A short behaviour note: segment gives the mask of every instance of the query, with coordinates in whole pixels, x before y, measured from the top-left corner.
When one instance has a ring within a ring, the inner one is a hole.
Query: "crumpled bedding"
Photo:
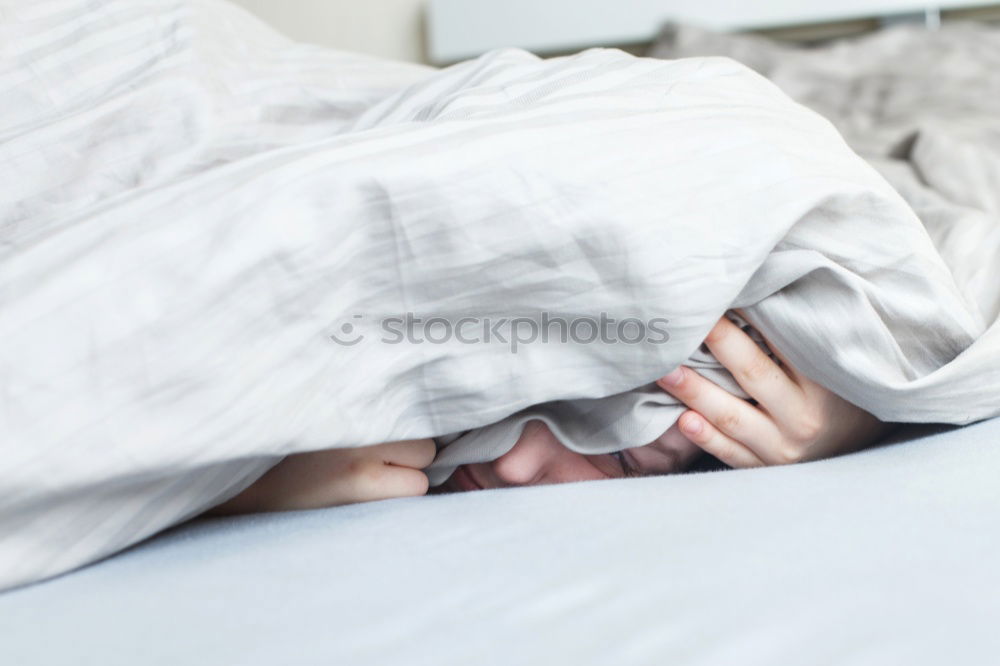
[[[1000,310],[1000,28],[959,21],[932,32],[920,26],[902,25],[858,38],[813,47],[782,43],[761,36],[716,33],[688,25],[666,25],[647,55],[655,58],[730,57],[766,76],[792,98],[832,121],[852,149],[878,170],[916,212],[972,310],[978,310],[985,322],[996,322]],[[438,439],[461,444],[439,455],[437,478],[443,480],[454,468],[444,462],[466,463],[494,459],[511,449],[524,422],[536,417],[567,439],[576,440],[587,435],[582,431],[610,423],[620,428],[620,414],[638,415],[651,405],[661,416],[675,404],[655,386],[649,386],[605,399],[595,405],[601,416],[568,433],[560,424],[582,425],[574,406],[548,405],[533,408],[494,426]],[[684,363],[742,398],[746,395],[711,355],[701,349]],[[663,422],[656,418],[654,427],[640,436],[627,434],[634,442],[657,437]],[[871,397],[859,403],[878,414],[878,398]],[[1000,406],[1000,395],[983,395]],[[821,368],[812,368],[812,376],[825,376]],[[911,419],[900,415],[882,418],[907,421]],[[951,421],[946,416],[925,419]],[[786,337],[782,347],[795,343]]]
[[[999,247],[994,239],[1000,228],[1000,26],[970,22],[953,22],[931,31],[917,25],[900,25],[871,34],[815,46],[789,44],[753,35],[716,33],[687,25],[666,25],[647,55],[666,59],[709,56],[734,58],[772,80],[789,96],[833,122],[852,149],[878,169],[916,211],[964,294],[974,300],[989,323],[1000,314],[1000,254],[981,253],[977,245],[987,236],[989,251]]]
[[[999,413],[1000,331],[987,291],[1000,244],[994,219],[964,208],[960,228],[939,217],[933,234],[886,178],[852,151],[832,125],[744,66],[723,57],[654,61],[603,48],[549,61],[509,48],[440,71],[292,44],[229,4],[208,0],[110,0],[101,4],[45,1],[4,10],[0,32],[6,51],[0,78],[7,102],[0,114],[0,338],[3,466],[0,470],[0,588],[37,581],[118,551],[236,494],[288,453],[469,432],[446,449],[429,472],[436,481],[454,464],[497,455],[527,418],[541,414],[570,448],[597,453],[643,444],[667,429],[682,410],[648,383],[693,356],[717,317],[735,307],[802,371],[885,420],[966,423]],[[532,343],[512,351],[509,341],[391,343],[380,337],[387,320],[408,313],[450,321],[537,316],[667,322],[667,341]],[[960,274],[956,266],[988,266]]]

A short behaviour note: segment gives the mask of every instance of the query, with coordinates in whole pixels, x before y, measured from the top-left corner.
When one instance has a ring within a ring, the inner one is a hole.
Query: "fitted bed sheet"
[[[323,510],[198,521],[169,531],[118,556],[59,578],[0,595],[0,664],[170,664],[492,664],[543,663],[590,664],[996,664],[1000,610],[1000,483],[1000,418],[956,429],[925,427],[905,431],[896,443],[841,458],[787,467],[596,482],[414,498]]]

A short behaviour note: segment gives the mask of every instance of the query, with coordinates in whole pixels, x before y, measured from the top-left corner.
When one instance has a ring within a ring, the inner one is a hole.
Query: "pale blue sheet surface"
[[[912,441],[830,461],[784,468],[591,483],[394,501],[330,510],[205,521],[175,530],[107,561],[52,581],[0,595],[0,664],[207,665],[531,663],[614,664],[993,664],[1000,653],[1000,419],[937,434],[926,429]]]

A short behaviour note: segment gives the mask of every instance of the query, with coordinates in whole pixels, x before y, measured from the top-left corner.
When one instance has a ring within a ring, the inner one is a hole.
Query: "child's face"
[[[455,471],[445,484],[446,489],[458,491],[529,485],[537,485],[578,481],[673,473],[685,469],[701,450],[683,436],[675,426],[652,443],[613,454],[587,455],[577,453],[563,446],[542,421],[529,421],[515,446],[510,451],[492,462],[463,465]]]

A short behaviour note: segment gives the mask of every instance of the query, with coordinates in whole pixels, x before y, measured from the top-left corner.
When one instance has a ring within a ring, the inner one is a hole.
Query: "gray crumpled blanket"
[[[643,444],[670,427],[680,410],[663,393],[641,388],[693,356],[715,321],[733,307],[806,374],[886,420],[965,423],[1000,412],[1000,326],[996,325],[998,236],[995,199],[970,185],[996,176],[997,157],[972,111],[952,132],[902,131],[878,170],[852,151],[833,125],[742,64],[726,58],[649,59],[601,48],[550,61],[510,48],[441,71],[291,43],[232,5],[215,0],[38,0],[0,14],[0,87],[0,399],[0,589],[54,575],[120,550],[234,495],[289,453],[472,431],[445,449],[430,472],[439,481],[455,463],[497,457],[534,413],[549,420],[568,446],[592,454]],[[386,323],[407,313],[445,323],[539,317],[664,323],[666,337],[524,344],[448,339],[422,344],[384,338]]]

